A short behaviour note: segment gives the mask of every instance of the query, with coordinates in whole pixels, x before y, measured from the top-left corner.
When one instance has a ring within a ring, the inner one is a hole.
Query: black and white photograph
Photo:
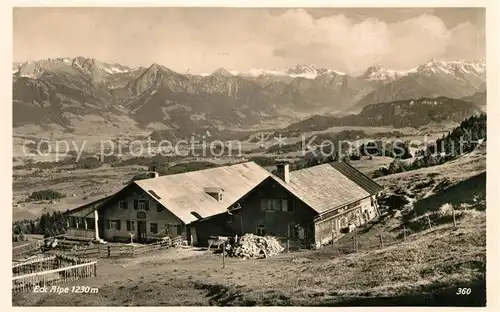
[[[335,6],[334,2],[323,7],[292,6],[288,7],[192,6],[12,6],[12,135],[12,307],[179,307],[183,306],[420,307],[486,307],[486,222],[487,70],[486,58],[488,6],[408,7]]]

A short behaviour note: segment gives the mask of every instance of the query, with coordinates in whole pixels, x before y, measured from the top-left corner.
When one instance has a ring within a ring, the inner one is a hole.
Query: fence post
[[[406,227],[407,226],[403,225],[403,229],[404,239],[406,242]]]
[[[332,239],[331,241],[332,247],[333,250],[334,242],[334,222],[333,218],[331,222],[332,230],[332,235],[331,233]]]
[[[357,238],[357,232],[355,228],[354,231],[353,242],[354,246],[354,250],[356,253],[358,249]]]
[[[332,246],[332,250],[334,246],[334,232],[332,229],[332,240],[331,242]]]
[[[225,243],[223,243],[222,258],[222,268],[225,268]]]
[[[107,257],[110,258],[111,256],[111,248],[109,244],[107,247]]]
[[[286,245],[287,247],[287,253],[289,253],[289,248],[290,232],[290,224],[288,224],[287,239]]]
[[[453,208],[452,207],[453,222],[453,226],[455,227],[457,226],[456,221],[455,209]]]
[[[426,214],[427,218],[428,224],[430,231],[432,229],[431,222],[430,218],[428,213]]]
[[[379,233],[380,243],[380,247],[383,247],[383,240],[382,233]]]

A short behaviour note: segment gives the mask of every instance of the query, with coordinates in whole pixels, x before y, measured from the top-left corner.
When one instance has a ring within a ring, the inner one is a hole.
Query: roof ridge
[[[247,162],[232,164],[223,165],[210,168],[207,168],[203,169],[184,172],[160,176],[155,178],[156,177],[132,181],[134,182],[149,181],[155,179],[155,180],[160,178],[164,179],[167,177],[177,176],[181,175],[194,174],[195,172],[200,173],[198,172],[203,172],[225,168],[229,168],[246,164],[252,163],[256,165],[262,169],[264,170],[266,169],[262,167],[257,164],[253,161],[249,161]]]

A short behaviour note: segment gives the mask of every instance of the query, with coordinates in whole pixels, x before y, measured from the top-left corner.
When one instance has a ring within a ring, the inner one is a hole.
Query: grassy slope
[[[82,295],[69,294],[63,295],[22,294],[14,296],[13,305],[77,305],[81,306],[158,305],[361,305],[484,305],[484,291],[486,252],[486,214],[482,211],[473,210],[465,214],[459,221],[457,229],[449,223],[434,226],[432,230],[421,230],[409,235],[406,241],[399,239],[401,219],[386,215],[361,229],[357,235],[361,245],[360,251],[351,254],[345,247],[351,243],[352,233],[342,238],[333,246],[329,246],[317,251],[294,252],[280,255],[264,260],[252,260],[226,259],[226,268],[222,270],[220,255],[199,251],[166,251],[136,259],[99,260],[99,277],[73,284],[99,287],[99,293]],[[452,185],[433,193],[434,184],[419,189],[419,196],[454,198],[455,202],[468,202],[474,194],[462,192],[456,185],[485,172],[485,152],[478,151],[471,155],[443,165],[381,178],[378,182],[387,185],[389,190],[396,187],[411,189],[417,179],[432,177],[436,182],[449,180]],[[455,296],[458,287],[472,287],[472,296]],[[377,247],[378,235],[383,232],[387,243],[396,243],[382,248]],[[473,191],[482,196],[486,184],[482,183]],[[436,209],[432,201],[425,204],[431,210]],[[186,259],[181,258],[178,253],[185,253]]]
[[[99,293],[82,295],[68,294],[25,294],[13,296],[13,305],[76,305],[81,306],[154,305],[301,305],[390,304],[408,305],[471,304],[460,300],[478,299],[484,277],[486,251],[485,242],[485,224],[483,215],[470,219],[456,230],[450,229],[449,225],[436,228],[432,231],[410,236],[406,242],[376,250],[366,251],[339,256],[337,250],[328,248],[318,251],[309,251],[279,255],[265,260],[250,260],[226,259],[226,268],[222,270],[220,255],[203,252],[186,259],[173,259],[169,251],[139,259],[99,260],[99,277],[67,285],[86,285],[99,288]],[[451,292],[456,291],[456,287],[472,287],[476,296],[467,298],[448,297]]]

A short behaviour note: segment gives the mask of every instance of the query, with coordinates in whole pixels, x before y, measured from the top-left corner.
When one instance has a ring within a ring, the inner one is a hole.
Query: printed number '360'
[[[471,294],[471,288],[458,288],[456,295],[467,295]]]

